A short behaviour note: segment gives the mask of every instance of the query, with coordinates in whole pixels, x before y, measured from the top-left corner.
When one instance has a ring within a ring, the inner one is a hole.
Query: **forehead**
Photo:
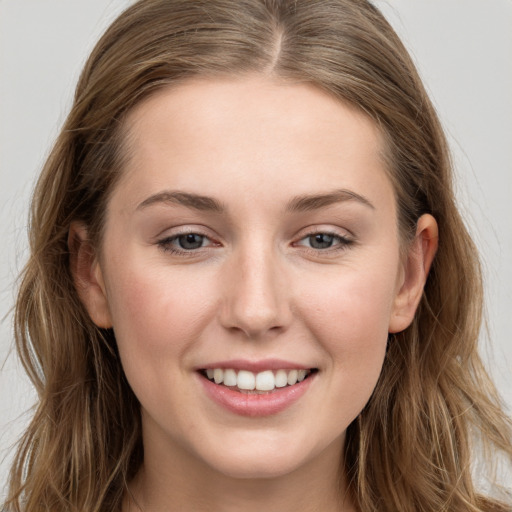
[[[170,186],[176,189],[189,190],[204,187],[221,198],[230,193],[245,196],[249,199],[259,194],[285,195],[310,193],[313,186],[316,190],[351,187],[378,191],[380,186],[390,187],[385,171],[383,138],[375,123],[366,115],[312,85],[284,83],[261,77],[246,77],[238,79],[197,79],[160,91],[136,107],[125,120],[131,154],[120,185],[130,182],[139,198]]]

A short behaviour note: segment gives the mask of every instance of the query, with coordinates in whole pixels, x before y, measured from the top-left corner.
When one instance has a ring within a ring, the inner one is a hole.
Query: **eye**
[[[295,245],[302,246],[318,251],[322,251],[343,249],[354,242],[351,239],[337,234],[326,232],[315,232],[317,233],[312,233],[299,240]]]
[[[187,233],[189,234],[180,235],[175,238],[176,243],[181,249],[188,250],[192,250],[197,249],[203,247],[204,243],[207,239],[205,236],[195,233]]]
[[[335,240],[335,236],[331,234],[325,233],[319,233],[307,236],[307,239],[310,246],[315,249],[325,249],[329,248],[334,244]]]
[[[213,242],[205,235],[200,234],[198,233],[190,232],[188,233],[184,233],[171,236],[159,241],[158,244],[163,250],[175,253],[184,253],[196,251],[199,249],[213,245]]]

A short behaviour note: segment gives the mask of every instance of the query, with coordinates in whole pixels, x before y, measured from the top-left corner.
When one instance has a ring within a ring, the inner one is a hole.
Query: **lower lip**
[[[199,373],[199,378],[208,396],[215,402],[229,411],[241,416],[258,417],[262,417],[277,414],[289,407],[304,395],[311,385],[317,374],[313,373],[300,383],[282,388],[276,388],[271,392],[260,394],[255,394],[243,393],[229,388],[222,385],[217,385]]]

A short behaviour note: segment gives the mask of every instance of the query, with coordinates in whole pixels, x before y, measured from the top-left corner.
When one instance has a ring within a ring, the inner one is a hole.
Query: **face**
[[[126,122],[131,142],[131,157],[109,202],[101,250],[91,269],[90,288],[84,300],[95,323],[113,327],[126,376],[141,404],[146,458],[166,460],[240,477],[267,477],[281,475],[327,460],[339,460],[346,428],[355,419],[369,399],[381,371],[389,332],[405,328],[413,313],[408,265],[401,257],[394,194],[382,160],[383,142],[372,120],[311,86],[276,83],[260,77],[235,80],[197,80],[157,94],[133,111]]]

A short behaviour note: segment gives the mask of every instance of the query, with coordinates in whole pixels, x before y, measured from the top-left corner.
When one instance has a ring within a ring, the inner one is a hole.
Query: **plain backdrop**
[[[510,412],[512,405],[512,209],[512,0],[376,0],[412,53],[448,133],[456,163],[458,199],[468,225],[482,254],[485,273],[490,342],[483,339],[482,349],[491,372]],[[0,489],[0,502],[11,456],[11,446],[27,423],[35,396],[12,351],[12,308],[16,277],[26,258],[26,221],[30,194],[36,177],[70,106],[74,86],[83,63],[98,37],[119,12],[130,4],[130,0],[0,0],[0,320]]]

